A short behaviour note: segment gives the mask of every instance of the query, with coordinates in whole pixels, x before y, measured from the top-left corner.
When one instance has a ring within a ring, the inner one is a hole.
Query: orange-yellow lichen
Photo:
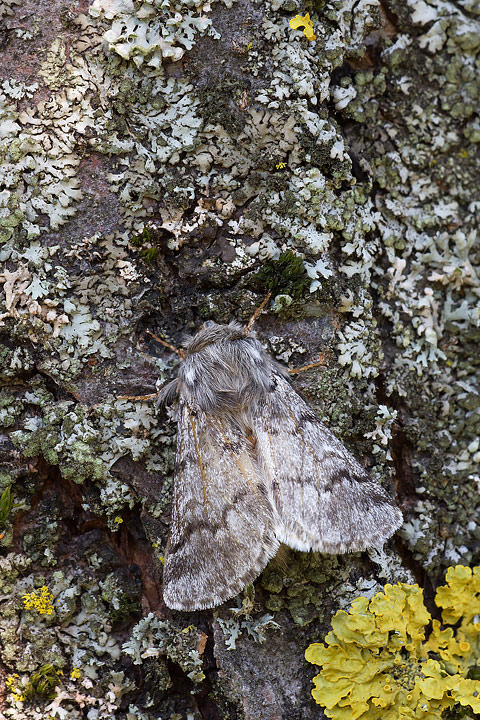
[[[297,15],[289,21],[289,24],[292,29],[297,29],[303,27],[303,33],[310,42],[316,39],[313,29],[313,23],[308,12],[305,16]]]
[[[44,585],[40,588],[22,596],[25,610],[35,610],[38,614],[45,615],[51,615],[53,612],[53,596],[48,587]]]
[[[338,720],[396,720],[400,718],[431,720],[440,718],[445,710],[459,704],[480,712],[480,682],[473,671],[480,661],[480,568],[469,569],[458,565],[447,572],[447,585],[438,589],[435,602],[443,608],[443,622],[452,624],[461,619],[461,624],[456,630],[449,628],[442,629],[440,623],[434,619],[429,639],[425,641],[425,630],[432,618],[423,603],[423,592],[418,585],[401,584],[385,586],[384,591],[376,594],[371,600],[361,597],[354,601],[349,612],[338,611],[332,619],[332,630],[325,638],[325,643],[314,643],[307,648],[305,659],[322,667],[314,681],[313,697],[317,703],[324,706],[326,716]]]
[[[10,694],[13,700],[20,702],[24,702],[25,698],[24,694],[23,689],[19,684],[19,674],[14,674],[7,677],[5,681],[5,686],[7,690]]]

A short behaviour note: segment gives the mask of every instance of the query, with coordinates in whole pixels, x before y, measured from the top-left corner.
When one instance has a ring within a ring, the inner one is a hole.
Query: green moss
[[[306,291],[310,285],[310,280],[307,275],[302,258],[297,255],[291,250],[288,250],[281,254],[278,260],[273,260],[265,263],[260,272],[255,275],[255,279],[274,296],[278,294],[285,294],[289,295],[295,299],[299,299]]]
[[[162,233],[151,225],[145,225],[141,233],[134,234],[130,240],[131,245],[140,249],[140,253],[143,260],[148,264],[153,263],[158,259],[160,252],[159,244],[162,238]]]
[[[5,525],[13,505],[13,498],[11,492],[11,488],[9,485],[2,493],[0,497],[0,532]]]

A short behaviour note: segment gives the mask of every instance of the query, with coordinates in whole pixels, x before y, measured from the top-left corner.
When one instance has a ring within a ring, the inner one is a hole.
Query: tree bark
[[[306,646],[323,638],[335,610],[389,582],[419,582],[429,603],[448,566],[479,564],[479,399],[478,378],[479,304],[478,185],[480,8],[473,2],[336,0],[299,5],[293,0],[162,3],[156,0],[3,1],[0,5],[0,156],[0,355],[2,362],[0,512],[0,667],[6,681],[0,708],[6,718],[232,719],[269,720],[323,717],[310,692],[314,668],[303,660]],[[382,551],[335,556],[285,550],[244,594],[214,611],[170,612],[161,599],[162,561],[168,536],[176,427],[171,413],[130,397],[153,393],[174,375],[178,358],[150,336],[149,330],[177,347],[206,320],[246,322],[269,290],[273,297],[256,323],[258,338],[275,359],[293,368],[323,359],[325,365],[293,377],[295,389],[382,485],[391,489],[404,513],[405,525]],[[290,19],[308,13],[304,28],[291,29]],[[44,585],[52,595],[50,602],[37,600]],[[26,610],[25,594],[37,605]]]

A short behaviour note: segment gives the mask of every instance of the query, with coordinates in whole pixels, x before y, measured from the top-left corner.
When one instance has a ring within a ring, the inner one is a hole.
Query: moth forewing
[[[164,600],[169,607],[186,611],[213,607],[234,596],[257,577],[283,542],[296,549],[336,553],[362,549],[382,543],[401,525],[402,515],[384,490],[372,481],[360,465],[333,434],[323,425],[289,384],[282,369],[266,355],[258,341],[235,323],[224,325],[209,322],[190,340],[176,380],[161,394],[165,398],[177,391],[180,400],[174,495],[171,526],[164,571]]]
[[[169,544],[167,548],[164,573],[164,600],[169,607],[182,610],[202,609],[218,605],[240,592],[245,585],[253,581],[277,551],[279,543],[274,534],[273,511],[249,450],[247,438],[228,417],[209,414],[190,404],[182,396],[180,400],[179,433],[177,449],[177,465]]]
[[[296,549],[336,553],[359,550],[382,543],[402,524],[402,515],[382,487],[372,481],[364,469],[329,430],[320,421],[284,378],[277,376],[275,392],[266,398],[266,402],[253,411],[253,422],[258,440],[258,455],[271,493],[270,498],[280,521],[275,533],[279,540]]]

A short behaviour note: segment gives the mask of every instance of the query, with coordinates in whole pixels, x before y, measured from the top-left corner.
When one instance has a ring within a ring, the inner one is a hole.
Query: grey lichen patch
[[[25,124],[42,112],[42,117],[50,116],[50,108],[63,131],[68,132],[68,122],[75,122],[75,129],[88,134],[90,147],[117,158],[117,166],[108,176],[113,191],[118,193],[126,223],[142,232],[142,218],[152,213],[151,198],[163,192],[165,207],[160,207],[161,223],[156,226],[170,234],[169,247],[178,251],[194,234],[227,232],[229,250],[222,253],[221,270],[234,277],[246,270],[255,258],[278,256],[282,249],[292,246],[304,261],[314,290],[333,274],[326,251],[332,239],[331,228],[340,229],[352,224],[349,203],[338,208],[344,219],[331,222],[332,214],[327,210],[336,194],[326,195],[327,187],[335,188],[348,177],[349,162],[338,130],[306,108],[305,102],[279,91],[281,74],[276,75],[272,87],[283,100],[281,112],[275,99],[264,112],[262,92],[247,101],[242,90],[237,99],[243,119],[240,136],[229,127],[229,133],[215,124],[213,117],[200,118],[200,104],[188,80],[179,73],[167,77],[158,60],[154,26],[158,18],[152,10],[134,3],[106,7],[100,2],[93,5],[88,16],[77,18],[81,35],[69,51],[69,61],[63,69],[62,86],[72,87],[66,104],[61,93],[53,94],[51,104],[24,111],[20,118]],[[59,301],[48,294],[49,280],[41,276],[31,278],[35,288],[46,298],[35,311],[41,319],[53,318],[53,333],[69,342],[68,354],[75,339],[98,335],[90,352],[108,353],[95,320],[81,287],[69,287],[61,296],[70,296],[64,313],[55,310]],[[291,173],[306,156],[306,149],[298,151],[307,135],[313,152],[322,147],[331,181],[314,174],[306,189],[297,177],[292,186]],[[308,47],[292,40],[288,26],[283,18],[275,31],[283,36],[276,68],[283,52],[289,59],[292,52],[304,70],[315,59]],[[68,215],[80,196],[67,190],[61,205]],[[324,208],[328,232],[311,221],[311,214]],[[123,275],[132,282],[138,272],[126,258],[117,260],[125,267]],[[106,62],[99,45],[101,32],[107,33],[111,52]],[[133,140],[122,117],[134,116],[138,133]],[[136,28],[129,36],[132,47],[123,48],[121,38],[129,22]],[[259,198],[234,220],[236,204],[244,205],[254,194]],[[58,52],[44,61],[56,67],[62,64],[61,46]],[[239,234],[253,235],[253,242],[247,248],[234,237]],[[270,173],[276,187],[275,192],[261,190]],[[66,357],[62,364],[77,373],[79,364]],[[128,67],[120,66],[118,50],[127,52]],[[299,96],[315,97],[312,90],[302,85]],[[49,218],[52,228],[65,221],[66,217]],[[103,83],[108,82],[109,106],[105,105]],[[75,147],[71,147],[69,167],[75,168]],[[331,69],[338,60],[328,53],[327,67]],[[168,27],[180,27],[182,19],[176,18]],[[258,72],[263,59],[253,55]],[[187,153],[189,164],[180,164],[180,158]],[[129,312],[127,299],[123,304],[122,315]],[[294,76],[292,88],[304,81]],[[63,114],[53,112],[60,101]],[[111,314],[117,309],[111,306],[104,308]],[[213,194],[216,199],[214,205],[207,199]],[[142,36],[148,48],[140,48]],[[301,210],[311,198],[311,207]],[[274,180],[279,162],[282,169]],[[360,36],[350,42],[356,47]],[[19,131],[18,122],[10,131]],[[70,145],[75,137],[69,132]],[[271,24],[278,19],[273,13]]]
[[[0,178],[4,208],[9,208],[17,195],[21,197],[22,225],[23,234],[31,238],[38,236],[42,228],[41,215],[48,215],[51,227],[55,229],[74,213],[70,205],[82,196],[75,178],[76,167],[80,161],[74,151],[73,126],[79,118],[79,113],[65,117],[65,106],[60,95],[20,113],[4,94],[0,94],[0,130],[4,139]],[[53,125],[57,128],[56,134],[48,135],[48,128]],[[42,137],[38,132],[39,123],[44,125],[45,132]],[[39,118],[38,112],[43,113],[43,119]],[[16,212],[12,207],[13,220]]]
[[[207,637],[193,625],[180,624],[167,621],[161,621],[151,613],[147,616],[141,619],[133,629],[130,639],[123,646],[123,652],[133,658],[134,665],[140,665],[150,658],[164,657],[169,658],[179,665],[190,680],[196,683],[201,683],[205,679],[202,657]]]
[[[14,192],[10,193],[5,191],[2,193],[0,211],[0,243],[6,242],[12,238],[17,227],[20,226],[22,222],[25,218],[24,214],[20,208],[20,199],[18,194]]]
[[[66,48],[63,39],[60,37],[55,39],[49,48],[46,53],[45,59],[42,63],[38,74],[42,77],[45,84],[50,88],[54,90],[60,89],[66,79],[63,71],[66,61]]]
[[[402,123],[388,119],[380,133],[371,124],[356,128],[349,141],[361,163],[355,174],[362,179],[363,187],[348,177],[348,165],[329,166],[328,145],[308,151],[303,135],[299,138],[304,152],[302,160],[314,163],[317,179],[323,176],[319,197],[300,175],[303,186],[290,183],[287,207],[285,191],[272,197],[280,217],[275,230],[292,238],[290,218],[314,216],[317,234],[327,187],[339,188],[338,180],[351,184],[328,198],[328,224],[321,228],[325,235],[317,249],[327,251],[338,243],[344,258],[338,270],[347,278],[338,284],[343,288],[339,309],[345,320],[338,333],[338,360],[346,371],[341,382],[347,390],[344,417],[351,415],[351,395],[365,385],[365,378],[381,378],[367,384],[370,420],[361,429],[365,450],[374,452],[377,472],[390,474],[392,433],[400,409],[405,424],[405,410],[412,415],[404,428],[418,455],[414,455],[413,466],[420,500],[414,513],[418,518],[405,534],[416,549],[416,557],[430,567],[461,559],[471,560],[478,528],[475,520],[477,479],[476,412],[465,412],[461,396],[477,397],[478,383],[468,357],[468,337],[478,328],[478,255],[476,251],[475,206],[470,201],[468,189],[474,181],[471,159],[477,151],[466,141],[475,142],[473,124],[464,136],[460,118],[469,117],[478,90],[468,85],[478,46],[468,38],[474,23],[455,6],[436,9],[424,4],[414,8],[411,22],[421,24],[435,20],[427,35],[415,38],[390,32],[382,37],[381,67],[356,71],[355,53],[344,56],[352,69],[330,88],[337,112],[360,123],[374,118],[379,108],[387,119],[401,112]],[[375,206],[368,197],[371,180],[364,177],[369,175],[387,192],[377,196]],[[262,199],[248,209],[259,220],[269,199]],[[324,257],[309,266],[320,276],[330,269]],[[451,483],[461,479],[462,497],[451,501]],[[428,419],[416,398],[431,397]],[[440,109],[437,102],[438,83],[445,85],[446,97]],[[296,252],[304,253],[307,239],[297,235]],[[437,502],[446,502],[445,512],[432,519]],[[377,401],[378,386],[385,384],[385,405]],[[340,393],[330,411],[337,414],[344,394]],[[412,87],[421,88],[413,104],[409,93]],[[328,381],[319,393],[328,398]],[[460,520],[454,519],[453,505],[460,511]],[[459,335],[467,343],[463,351],[459,346]],[[428,79],[422,88],[421,75]],[[464,511],[470,501],[472,512]],[[388,79],[390,95],[385,96]]]
[[[227,649],[232,651],[237,649],[237,641],[244,635],[251,638],[258,644],[262,644],[267,641],[268,631],[273,630],[280,630],[280,625],[274,620],[274,616],[270,614],[264,614],[260,616],[253,616],[248,613],[243,616],[239,616],[233,609],[233,616],[225,617],[217,617],[217,622],[222,631]]]
[[[22,413],[23,408],[23,404],[21,400],[17,400],[14,395],[10,393],[7,389],[0,390],[0,426],[7,428],[13,426]]]
[[[22,429],[13,431],[10,435],[12,442],[21,449],[25,457],[43,456],[50,465],[58,465],[64,477],[80,482],[88,478],[99,479],[105,475],[105,468],[100,458],[96,456],[92,443],[96,433],[85,417],[80,406],[74,407],[75,403],[71,401],[55,403],[53,397],[43,389],[40,381],[36,393],[27,393],[26,399],[31,409],[22,420]],[[69,438],[68,446],[62,439],[66,434]]]
[[[109,29],[104,33],[103,38],[108,44],[110,50],[116,53],[123,59],[133,62],[138,68],[144,63],[153,68],[158,68],[164,59],[179,61],[187,50],[191,49],[197,34],[209,33],[215,37],[219,37],[212,25],[212,21],[208,14],[212,11],[210,4],[199,1],[178,3],[173,11],[169,5],[159,0],[148,0],[141,2],[134,0],[95,0],[88,10],[92,18],[103,17],[107,20],[113,20]]]
[[[293,170],[303,158],[293,151],[300,137],[311,136],[312,148],[320,143],[325,145],[325,157],[333,165],[340,163],[337,169],[331,170],[334,188],[343,181],[349,165],[340,134],[331,128],[326,120],[317,121],[317,116],[307,110],[304,103],[298,103],[294,96],[287,100],[282,96],[282,112],[275,112],[278,102],[272,101],[267,112],[257,110],[258,105],[264,102],[262,94],[248,100],[242,91],[237,99],[242,120],[237,130],[244,129],[232,144],[235,129],[229,127],[227,133],[209,114],[204,125],[195,114],[196,102],[185,79],[177,75],[162,82],[162,69],[147,53],[136,74],[128,67],[127,74],[136,87],[137,103],[144,106],[137,119],[147,132],[138,135],[136,146],[142,142],[141,158],[151,157],[145,165],[144,159],[137,159],[133,165],[127,157],[134,148],[133,142],[121,140],[121,124],[116,123],[116,133],[110,126],[108,146],[102,141],[100,127],[97,140],[91,139],[98,150],[123,155],[122,164],[132,168],[111,175],[113,189],[121,194],[126,219],[135,212],[135,225],[141,229],[138,223],[139,197],[156,193],[163,187],[170,208],[161,210],[163,228],[175,236],[173,247],[178,248],[195,232],[223,226],[231,238],[234,233],[254,233],[260,253],[274,254],[278,251],[267,232],[261,230],[265,221],[275,229],[281,228],[282,243],[290,243],[289,237],[294,229],[290,220],[284,228],[285,217],[280,213],[277,224],[268,212],[268,202],[281,207],[283,194],[274,194],[269,202],[269,192],[260,195],[261,215],[253,217],[253,207],[238,221],[230,222],[236,202],[242,202],[256,193],[265,180],[264,173],[259,176],[256,165],[271,153],[271,171],[275,172],[274,164],[285,157]],[[213,167],[226,169],[217,177],[216,173],[209,178],[209,187],[202,186],[202,177],[195,177],[184,164],[180,176],[177,170],[172,184],[165,163],[178,165],[180,151],[189,153],[191,167],[207,173]],[[311,223],[297,221],[296,231],[302,241],[305,234],[313,237],[307,250],[314,254],[330,240],[328,235],[315,238],[315,230]],[[294,48],[296,57],[302,57],[302,69],[313,58],[306,47],[287,41],[288,27],[283,19],[281,25],[284,38],[282,50],[288,54]],[[248,261],[257,251],[256,246],[245,257],[242,248],[234,245],[233,250],[235,272],[244,270]],[[312,280],[317,280],[319,275],[330,276],[322,258],[321,264],[311,263]],[[212,190],[218,198],[213,213],[201,195],[211,195]],[[244,188],[242,200],[237,195],[231,200],[231,191],[237,191],[247,174],[251,177]],[[114,19],[121,9],[112,6],[105,19]],[[155,86],[148,80],[156,76],[146,66],[149,62],[157,68]],[[184,211],[189,210],[188,222],[181,223],[183,213],[174,211],[175,206]],[[99,6],[90,13],[101,19],[105,14]],[[137,12],[138,8],[133,5],[122,9],[123,13]],[[92,31],[91,21],[82,18],[86,31]],[[111,63],[108,70],[115,77],[119,70]],[[149,81],[152,89],[146,96],[142,89]],[[153,21],[148,13],[143,18],[147,25]],[[136,33],[140,34],[141,21],[136,21]],[[162,108],[155,108],[156,98],[162,101]],[[293,87],[300,83],[300,78],[293,78]],[[298,215],[303,205],[301,201],[296,209]],[[155,152],[150,142],[155,135]],[[298,197],[299,188],[295,188],[293,197]],[[111,92],[114,102],[118,89]],[[220,93],[223,78],[215,92]],[[313,97],[312,91],[306,88],[305,93]],[[127,111],[123,100],[122,115]],[[277,88],[280,74],[273,84]],[[134,194],[128,187],[134,183]],[[207,88],[201,87],[202,98]],[[286,181],[290,170],[284,172]],[[141,179],[148,174],[148,181]]]
[[[9,242],[0,253],[5,264],[0,279],[3,286],[3,296],[0,300],[0,321],[3,326],[8,327],[14,337],[31,342],[37,352],[44,352],[44,359],[41,364],[43,370],[59,379],[71,381],[82,372],[82,366],[93,354],[104,358],[113,357],[112,340],[125,332],[123,325],[116,322],[117,315],[121,314],[125,321],[135,310],[130,293],[143,294],[134,260],[128,255],[126,238],[120,236],[115,242],[111,236],[105,238],[99,233],[89,237],[84,237],[59,251],[59,245],[42,246],[38,241],[32,242],[27,249],[19,249]],[[104,268],[102,276],[98,278],[92,265],[101,260]],[[95,294],[95,302],[92,302],[92,290]]]
[[[42,455],[50,465],[57,465],[63,477],[76,483],[84,483],[87,479],[101,486],[100,504],[111,518],[126,505],[131,507],[134,502],[131,491],[126,483],[112,475],[109,469],[121,456],[129,454],[136,460],[144,458],[152,470],[166,469],[161,449],[170,445],[170,437],[153,432],[154,410],[151,404],[135,405],[129,401],[119,400],[110,400],[92,409],[70,400],[57,402],[43,389],[43,383],[39,379],[34,390],[26,394],[24,411],[19,420],[20,429],[13,430],[10,434],[11,440],[27,459]],[[154,441],[159,443],[155,453]],[[151,429],[152,437],[148,437]]]

